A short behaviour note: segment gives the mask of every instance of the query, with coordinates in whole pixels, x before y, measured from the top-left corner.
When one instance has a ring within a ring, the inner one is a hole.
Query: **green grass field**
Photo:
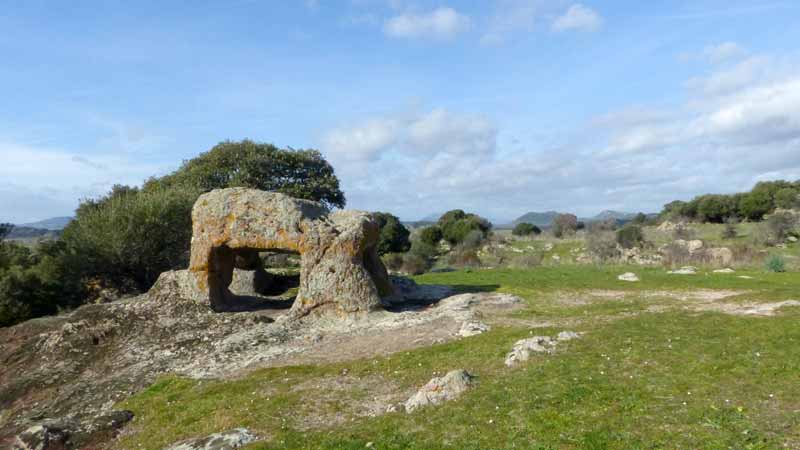
[[[526,319],[571,323],[570,329],[586,333],[582,338],[565,344],[555,355],[537,356],[516,369],[503,366],[503,358],[515,341],[533,333],[525,326],[495,326],[490,332],[470,338],[373,359],[321,366],[262,369],[235,380],[199,381],[168,376],[118,406],[134,410],[137,419],[117,445],[130,449],[158,449],[175,440],[245,426],[268,439],[250,448],[362,449],[370,442],[377,449],[501,449],[558,448],[595,449],[800,448],[800,307],[786,308],[774,317],[743,317],[711,312],[682,311],[666,293],[714,289],[742,291],[727,302],[800,299],[800,273],[738,272],[753,278],[701,273],[694,276],[672,276],[657,268],[562,266],[520,270],[488,270],[427,274],[416,279],[421,283],[449,284],[463,291],[494,290],[518,294],[528,302],[526,308],[511,315],[519,322]],[[412,390],[429,380],[433,373],[464,368],[478,376],[478,385],[457,401],[407,414],[398,412],[368,418],[353,413],[355,405],[372,395],[374,386],[384,383],[400,390]],[[344,372],[365,384],[334,392],[316,387],[314,382],[338,377]],[[618,300],[588,303],[562,302],[564,298],[602,289],[620,293]],[[641,283],[620,283],[615,276],[630,269],[639,273]],[[567,327],[536,328],[535,334],[555,334]],[[667,306],[658,312],[645,312],[655,303]],[[639,294],[660,291],[664,299]]]

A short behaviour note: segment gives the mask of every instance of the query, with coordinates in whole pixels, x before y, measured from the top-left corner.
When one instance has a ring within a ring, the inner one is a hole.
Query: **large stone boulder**
[[[192,210],[193,234],[191,248],[190,272],[194,278],[193,297],[217,311],[234,308],[238,297],[229,289],[234,279],[234,269],[253,269],[250,263],[259,251],[297,252],[301,259],[300,287],[291,311],[293,315],[303,316],[314,310],[334,311],[339,314],[362,313],[380,308],[381,297],[392,295],[393,289],[386,271],[376,252],[379,235],[379,226],[369,213],[358,211],[337,211],[330,213],[321,203],[296,199],[283,194],[243,188],[216,189],[199,197]]]

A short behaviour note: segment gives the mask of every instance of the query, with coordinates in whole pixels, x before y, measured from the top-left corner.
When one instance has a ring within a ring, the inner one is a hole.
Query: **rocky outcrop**
[[[103,443],[114,438],[121,428],[133,418],[133,413],[126,410],[106,412],[88,420],[80,421],[67,419],[57,420],[46,420],[36,425],[30,427],[16,437],[12,448],[16,450],[66,450],[82,448],[93,448],[94,445]]]
[[[297,199],[278,193],[241,188],[213,190],[201,196],[192,210],[193,230],[190,266],[195,285],[188,288],[190,296],[218,311],[236,309],[237,295],[228,287],[233,283],[235,269],[247,269],[238,262],[252,260],[253,254],[262,251],[296,252],[301,256],[300,290],[292,307],[293,316],[302,316],[314,310],[329,310],[339,314],[362,313],[381,308],[381,297],[392,295],[393,289],[385,269],[376,252],[380,226],[368,213],[357,211],[338,211],[331,213],[320,203]]]
[[[223,432],[216,433],[200,438],[184,440],[168,446],[163,450],[233,450],[244,446],[256,441],[257,437],[247,429],[243,428],[239,428]]]

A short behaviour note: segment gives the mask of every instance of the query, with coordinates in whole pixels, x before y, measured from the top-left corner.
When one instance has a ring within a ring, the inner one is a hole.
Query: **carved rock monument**
[[[386,271],[376,251],[379,235],[379,226],[368,213],[349,210],[330,212],[320,203],[296,199],[282,194],[243,188],[229,188],[212,191],[199,197],[192,210],[193,232],[189,273],[193,282],[194,298],[216,310],[226,310],[233,307],[238,298],[229,290],[235,269],[252,269],[259,251],[297,252],[301,259],[300,286],[290,313],[301,316],[315,310],[334,311],[340,315],[366,312],[381,308],[381,297],[393,295],[393,288]],[[256,278],[268,283],[268,275],[259,273],[256,267]]]

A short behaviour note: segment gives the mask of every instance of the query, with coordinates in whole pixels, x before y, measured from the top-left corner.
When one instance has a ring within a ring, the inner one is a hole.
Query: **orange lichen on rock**
[[[298,252],[302,258],[299,291],[291,312],[296,315],[304,315],[313,310],[334,310],[338,315],[366,312],[380,308],[382,296],[393,295],[393,289],[386,270],[376,252],[380,228],[370,214],[358,211],[338,211],[331,213],[322,205],[316,202],[296,199],[282,194],[242,188],[230,188],[209,192],[199,198],[193,210],[193,232],[189,270],[195,280],[198,300],[217,310],[226,310],[235,299],[228,289],[231,282],[236,256],[248,252],[272,250]]]

